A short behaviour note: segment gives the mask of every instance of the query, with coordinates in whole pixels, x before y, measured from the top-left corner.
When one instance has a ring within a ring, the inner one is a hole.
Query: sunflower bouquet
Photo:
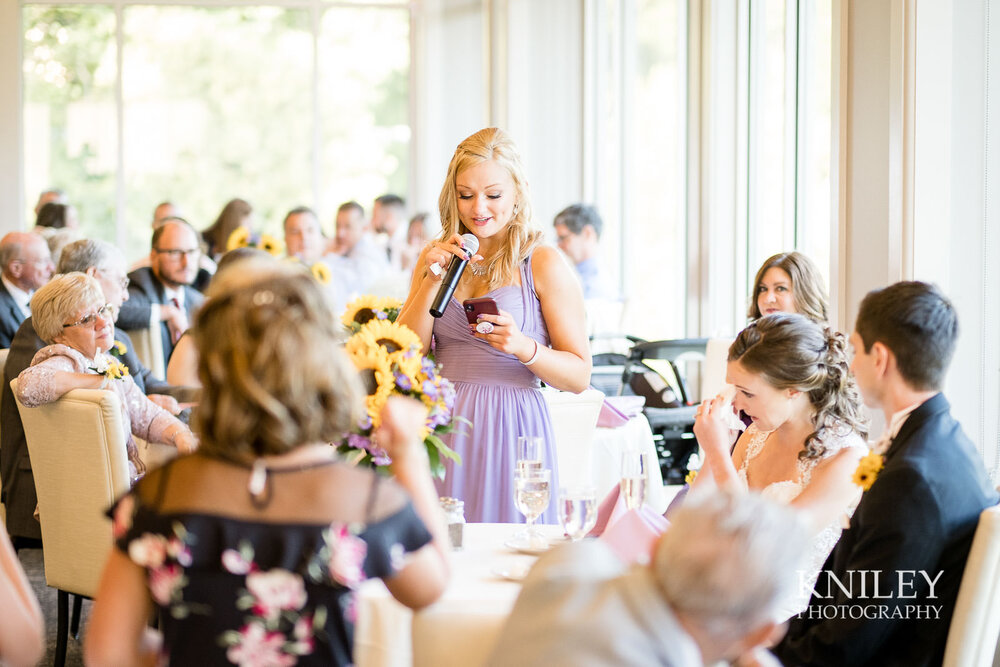
[[[441,375],[439,366],[432,357],[421,353],[422,343],[418,335],[406,326],[395,322],[402,304],[396,299],[363,296],[348,304],[341,321],[352,334],[344,348],[361,375],[366,392],[366,413],[354,432],[346,435],[337,447],[351,462],[368,464],[377,468],[388,465],[389,459],[372,436],[380,424],[381,411],[389,397],[395,394],[419,399],[429,410],[420,436],[426,447],[432,472],[437,477],[443,479],[445,473],[444,458],[461,463],[460,457],[443,443],[440,436],[452,432],[461,423],[469,424],[468,420],[453,415],[455,393],[453,384]]]
[[[249,247],[257,248],[277,257],[284,253],[284,244],[280,239],[268,234],[260,234],[254,233],[244,226],[239,226],[227,237],[226,250],[227,252],[238,248]]]

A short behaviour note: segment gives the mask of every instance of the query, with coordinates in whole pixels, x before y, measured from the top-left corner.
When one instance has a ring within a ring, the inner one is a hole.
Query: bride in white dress
[[[801,572],[799,594],[783,609],[789,617],[805,608],[820,569],[839,538],[844,515],[853,511],[861,492],[851,479],[861,457],[866,453],[866,426],[856,385],[850,373],[844,336],[800,315],[779,313],[762,318],[743,330],[729,349],[726,381],[737,389],[731,405],[722,395],[699,406],[694,430],[706,459],[692,487],[736,484],[801,510],[815,534],[805,571]],[[734,412],[743,411],[752,421],[729,454],[733,437],[729,426]]]

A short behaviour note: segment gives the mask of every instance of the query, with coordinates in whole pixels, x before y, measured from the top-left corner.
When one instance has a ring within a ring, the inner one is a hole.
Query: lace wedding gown
[[[794,616],[806,608],[821,568],[839,540],[842,528],[839,518],[823,528],[812,540],[809,553],[804,563],[806,573],[796,582],[795,595],[781,604],[781,621]],[[824,442],[826,450],[820,459],[798,459],[797,464],[798,479],[773,482],[760,491],[761,495],[778,503],[789,504],[809,485],[815,467],[822,461],[845,448],[865,445],[862,439],[855,431],[846,430],[846,432],[828,437]],[[746,432],[750,439],[738,476],[744,486],[748,489],[747,470],[751,462],[762,450],[771,431],[761,431],[752,423]],[[852,514],[857,502],[857,498],[846,511]]]

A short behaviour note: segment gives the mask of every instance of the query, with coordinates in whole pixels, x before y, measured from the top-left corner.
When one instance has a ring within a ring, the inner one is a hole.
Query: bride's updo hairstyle
[[[776,313],[753,322],[741,332],[729,349],[728,361],[738,361],[746,371],[758,375],[778,390],[791,389],[806,392],[813,408],[812,422],[816,430],[806,438],[800,458],[813,459],[821,458],[826,450],[823,441],[829,435],[844,435],[849,429],[857,432],[864,440],[867,436],[867,421],[862,411],[862,403],[853,377],[850,372],[844,335],[798,314]]]
[[[447,175],[439,197],[439,210],[442,229],[440,239],[445,241],[454,234],[463,234],[471,231],[459,219],[457,199],[457,177],[460,172],[486,161],[493,160],[507,171],[515,185],[513,215],[504,232],[504,251],[491,260],[487,268],[490,288],[495,288],[509,281],[522,263],[542,240],[543,234],[533,224],[528,185],[518,150],[508,135],[500,128],[487,128],[479,131],[462,141],[456,149],[449,166]]]
[[[341,327],[331,310],[321,287],[305,268],[273,260],[244,259],[221,271],[212,284],[192,330],[199,356],[198,375],[204,390],[193,419],[201,440],[200,453],[248,463],[258,456],[283,454],[301,445],[337,440],[360,419],[363,394],[356,371],[341,347]]]

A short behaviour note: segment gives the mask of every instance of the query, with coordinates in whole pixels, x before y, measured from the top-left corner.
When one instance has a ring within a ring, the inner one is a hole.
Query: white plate
[[[530,570],[531,564],[518,562],[496,567],[492,569],[492,573],[500,578],[515,582],[521,582],[527,575]]]
[[[547,540],[544,546],[539,546],[538,544],[532,545],[526,541],[513,538],[509,538],[503,543],[506,548],[519,553],[537,556],[547,552],[551,547]]]

